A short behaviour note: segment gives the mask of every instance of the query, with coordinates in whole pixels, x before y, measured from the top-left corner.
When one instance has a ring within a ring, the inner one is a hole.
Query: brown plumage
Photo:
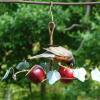
[[[47,51],[43,53],[32,57],[30,57],[30,59],[43,58],[52,58],[57,61],[62,62],[69,64],[74,63],[75,60],[74,59],[72,52],[65,48],[60,46],[56,47],[52,47],[46,48],[43,49]]]

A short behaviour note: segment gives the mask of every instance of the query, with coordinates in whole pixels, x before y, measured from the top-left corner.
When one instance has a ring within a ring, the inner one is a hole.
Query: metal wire
[[[54,21],[53,12],[52,14],[52,9],[53,3],[51,2],[50,8],[49,12],[50,12],[52,23]]]
[[[78,6],[91,5],[100,5],[100,2],[52,2],[52,5],[56,5],[69,6],[69,5]],[[24,4],[22,3],[27,4],[32,4],[45,5],[51,5],[51,2],[38,2],[30,1],[26,0],[28,1],[16,0],[0,0],[0,3],[18,3],[22,4],[20,3]]]

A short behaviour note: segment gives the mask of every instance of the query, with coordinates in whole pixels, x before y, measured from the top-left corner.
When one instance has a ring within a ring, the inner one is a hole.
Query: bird
[[[75,62],[75,60],[71,51],[61,46],[54,47],[52,46],[47,48],[42,48],[46,51],[44,53],[30,57],[28,58],[31,59],[44,58],[50,58],[56,61],[65,63],[69,65],[72,65],[72,67]]]

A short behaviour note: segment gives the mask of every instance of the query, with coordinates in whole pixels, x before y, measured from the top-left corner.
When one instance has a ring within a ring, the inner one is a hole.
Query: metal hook
[[[49,22],[48,26],[49,30],[50,40],[50,46],[53,46],[53,35],[55,27],[55,23],[53,22]]]
[[[49,11],[51,16],[51,20],[48,25],[50,38],[50,44],[48,45],[53,46],[53,35],[55,27],[54,19],[52,11],[53,2],[50,2],[50,10]]]

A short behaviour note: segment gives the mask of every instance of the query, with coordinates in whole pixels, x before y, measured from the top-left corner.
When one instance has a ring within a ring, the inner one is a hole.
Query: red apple
[[[69,67],[67,67],[61,66],[58,71],[59,71],[59,72],[61,76],[61,81],[65,83],[69,83],[70,82],[74,79],[75,79],[74,75],[73,74],[73,69]]]
[[[37,84],[45,80],[46,76],[46,74],[42,67],[38,65],[36,65],[32,67],[27,74],[28,79],[32,81],[32,82]]]

